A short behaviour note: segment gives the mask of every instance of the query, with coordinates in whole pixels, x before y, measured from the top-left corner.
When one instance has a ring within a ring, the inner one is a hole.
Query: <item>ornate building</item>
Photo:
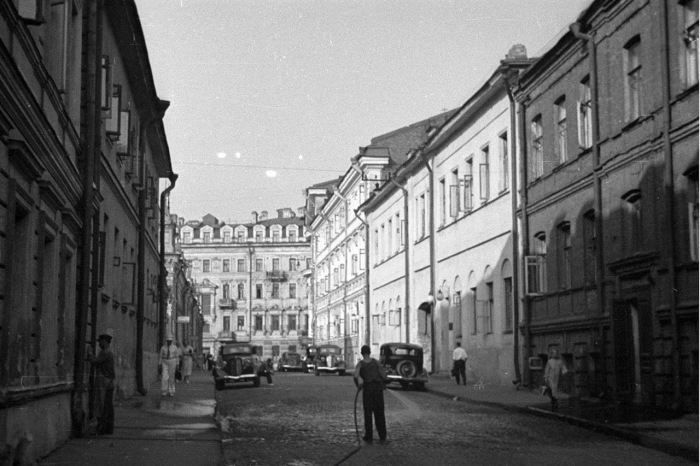
[[[305,234],[303,217],[297,216],[291,208],[279,209],[277,218],[268,218],[267,212],[253,213],[252,222],[243,224],[227,224],[210,215],[205,215],[201,221],[180,221],[180,248],[191,272],[192,283],[203,316],[202,351],[215,355],[222,344],[234,341],[250,342],[264,358],[277,359],[283,351],[302,351],[308,344],[308,326],[307,283],[302,271],[311,267],[310,246]]]

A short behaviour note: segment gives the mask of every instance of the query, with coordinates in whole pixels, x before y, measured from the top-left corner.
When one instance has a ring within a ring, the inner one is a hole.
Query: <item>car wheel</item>
[[[224,380],[215,380],[215,389],[219,391],[223,390],[225,388],[225,384]]]
[[[417,369],[416,365],[413,361],[407,360],[399,362],[396,369],[399,375],[406,378],[414,377],[417,373]]]
[[[425,391],[426,387],[424,382],[415,382],[414,385],[415,388],[420,391]]]
[[[260,376],[256,376],[253,380],[253,386],[255,387],[259,387],[261,382]]]
[[[341,370],[338,372],[339,376],[343,376],[345,375],[345,371],[343,370]]]
[[[317,370],[319,369],[314,369],[314,374],[315,376],[319,376],[320,374],[321,373]]]

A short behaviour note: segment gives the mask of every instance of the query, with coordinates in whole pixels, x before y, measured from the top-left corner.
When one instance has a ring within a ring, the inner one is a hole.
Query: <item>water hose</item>
[[[359,446],[361,446],[361,443],[359,431],[357,419],[357,403],[359,394],[363,387],[359,386],[356,392],[354,403],[354,418],[355,428],[358,445]]]

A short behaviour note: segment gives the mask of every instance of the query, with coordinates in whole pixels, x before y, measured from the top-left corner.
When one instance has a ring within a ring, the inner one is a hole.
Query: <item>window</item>
[[[203,235],[203,239],[204,243],[210,243],[211,241],[211,233],[209,232],[204,232]]]
[[[273,258],[272,265],[272,270],[273,272],[277,272],[280,271],[280,259],[278,258]]]
[[[625,93],[625,115],[626,121],[631,121],[637,119],[640,115],[641,111],[642,73],[640,57],[641,43],[639,37],[635,37],[625,46],[624,55]]]
[[[563,222],[558,227],[557,231],[558,251],[558,271],[559,289],[570,289],[572,285],[571,268],[571,239],[570,222]]]
[[[449,189],[450,189],[450,216],[455,219],[459,214],[460,210],[459,177],[458,169],[454,169],[451,173],[451,177]]]
[[[223,259],[222,265],[223,271],[224,272],[230,272],[230,259]]]
[[[470,289],[472,322],[472,327],[471,331],[472,335],[476,335],[478,331],[478,316],[477,311],[478,313],[477,304],[477,288],[475,287]]]
[[[210,260],[208,259],[204,259],[203,262],[203,272],[210,272]]]
[[[487,299],[485,303],[484,316],[485,323],[484,328],[485,333],[493,333],[493,315],[494,301],[493,282],[486,283]]]
[[[698,261],[698,236],[699,232],[698,225],[698,201],[699,197],[698,184],[698,168],[694,167],[687,175],[688,179],[688,217],[690,248],[690,259],[696,262]]]
[[[499,147],[501,167],[500,188],[501,192],[508,190],[510,181],[509,178],[510,163],[509,154],[508,139],[507,132],[503,132],[499,137]]]
[[[222,290],[223,295],[223,299],[226,300],[230,299],[230,285],[228,284],[224,284]]]
[[[296,284],[294,283],[290,283],[289,286],[289,298],[295,298],[297,297]]]
[[[255,331],[262,331],[263,329],[263,316],[261,315],[256,315],[254,316],[255,320]]]
[[[454,334],[455,338],[462,338],[462,311],[461,296],[461,292],[458,291],[453,294],[452,304],[454,311],[454,319],[453,326]]]
[[[209,294],[202,294],[201,297],[201,306],[202,314],[205,315],[210,315],[211,313],[211,295]]]
[[[263,240],[263,232],[259,230],[255,232],[255,241],[258,242],[262,242]]]
[[[489,199],[490,195],[490,180],[489,157],[489,147],[485,146],[482,150],[482,162],[480,165],[480,198],[484,201]]]
[[[624,249],[628,254],[632,254],[638,251],[642,248],[642,238],[641,191],[638,189],[634,189],[622,195],[623,205],[623,215],[622,224],[623,232],[622,237],[624,241],[623,245]]]
[[[273,233],[273,242],[280,242],[281,236],[281,232],[278,230],[274,230]]]
[[[446,221],[446,182],[444,178],[439,180],[439,205],[440,225],[445,225]]]
[[[397,213],[395,218],[396,244],[396,249],[397,251],[404,246],[403,233],[403,223],[400,219],[400,215]]]
[[[339,269],[339,278],[341,283],[343,283],[346,281],[345,270],[345,264],[340,264]]]
[[[245,272],[245,260],[243,259],[238,259],[237,262],[237,272]]]
[[[288,230],[288,234],[289,242],[296,242],[297,240],[297,229],[296,227],[292,227]]]
[[[237,331],[244,331],[245,329],[245,316],[241,315],[240,315],[238,316],[237,317]]]
[[[38,25],[44,22],[45,20],[43,8],[43,0],[19,0],[16,4],[18,15],[29,24]]]
[[[357,275],[359,271],[359,263],[358,256],[357,254],[353,254],[351,258],[351,262],[352,270],[353,275]]]
[[[359,268],[360,270],[364,270],[365,268],[365,251],[364,249],[360,249],[359,264]]]
[[[597,257],[596,250],[597,246],[596,241],[595,216],[594,210],[590,210],[583,215],[584,265],[584,279],[586,284],[593,284],[596,282],[597,272]]]
[[[339,270],[338,268],[334,268],[333,270],[332,279],[332,285],[334,288],[338,286],[339,282]]]
[[[256,294],[255,298],[258,299],[262,299],[263,297],[263,285],[258,283],[257,285],[256,283]]]
[[[292,271],[296,271],[297,269],[297,260],[294,258],[289,258],[289,270]]]
[[[280,297],[279,292],[279,283],[273,283],[272,286],[272,298],[277,299]]]
[[[101,96],[101,103],[102,117],[107,118],[110,114],[112,102],[111,94],[112,92],[112,63],[110,57],[107,55],[103,55],[101,61],[101,86],[102,91]]]
[[[531,144],[530,171],[531,179],[536,179],[542,176],[544,171],[544,166],[542,138],[542,125],[541,116],[537,115],[531,122],[531,126],[530,130],[531,136]]]
[[[246,233],[243,231],[238,231],[237,235],[238,241],[238,242],[242,242],[241,243],[246,241]]]
[[[525,256],[525,273],[526,295],[537,295],[545,293],[546,267],[546,236],[544,232],[540,232],[534,235],[533,246],[534,255]]]
[[[255,270],[256,272],[260,272],[263,271],[263,260],[261,259],[256,259],[255,264]]]
[[[685,0],[680,2],[682,8],[683,22],[683,27],[682,36],[685,47],[684,54],[685,54],[684,67],[686,88],[698,83],[698,0]]]
[[[468,212],[472,210],[473,206],[473,183],[472,179],[473,175],[473,159],[469,158],[466,162],[466,173],[464,176],[463,186],[464,200],[463,204],[464,208],[464,211]]]
[[[271,330],[274,331],[279,331],[280,329],[280,316],[277,314],[275,314],[271,316]]]
[[[381,259],[379,251],[379,229],[375,229],[374,232],[374,243],[375,259],[376,257],[375,263],[378,263]]]
[[[121,127],[120,129],[121,120],[120,115],[122,96],[122,85],[113,85],[111,91],[110,100],[111,98],[111,103],[109,111],[105,117],[105,131],[108,138],[112,141],[118,140],[121,133]]]
[[[230,332],[230,316],[224,316],[223,319],[223,332]]]
[[[426,233],[426,199],[425,194],[421,194],[417,201],[417,212],[418,216],[417,229],[417,238],[421,238],[425,237]]]
[[[394,251],[394,247],[393,240],[394,240],[393,233],[393,219],[389,217],[387,225],[387,249],[386,253],[387,257],[392,255]]]
[[[245,299],[245,294],[244,289],[245,291],[245,287],[244,283],[239,283],[237,286],[237,299],[241,300]]]
[[[513,332],[513,286],[512,277],[507,277],[503,279],[504,291],[504,332]]]
[[[287,330],[291,332],[292,331],[296,331],[297,329],[297,316],[295,315],[288,315],[287,318]]]
[[[190,232],[183,232],[183,236],[182,234],[183,239],[183,243],[188,244],[191,242],[191,236]]]
[[[47,36],[45,40],[45,50],[44,57],[48,71],[50,72],[59,91],[65,92],[68,84],[68,72],[69,56],[72,52],[71,48],[74,28],[70,27],[78,15],[77,10],[74,6],[72,1],[50,2],[47,20]],[[43,12],[42,0],[20,1],[18,8],[29,6],[29,10],[24,14],[20,12],[20,16],[31,19],[41,19]]]
[[[559,163],[565,163],[568,157],[567,148],[567,125],[566,102],[566,98],[562,96],[555,103],[555,117],[556,141],[555,150]]]
[[[578,117],[578,141],[581,148],[587,149],[592,147],[592,102],[590,82],[590,77],[586,76],[580,83],[579,88]]]
[[[227,243],[231,242],[231,232],[229,231],[224,231],[223,235],[224,235],[223,240],[226,244]]]

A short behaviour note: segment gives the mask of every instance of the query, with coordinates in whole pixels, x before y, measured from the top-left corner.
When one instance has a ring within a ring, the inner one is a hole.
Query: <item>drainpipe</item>
[[[252,294],[252,290],[253,256],[253,247],[248,243],[249,265],[249,295],[248,302],[249,300],[248,311],[248,316],[249,328],[248,335],[249,341],[253,342],[253,327],[252,316],[253,318],[252,309],[252,305],[253,301]]]
[[[136,357],[135,364],[137,391],[144,397],[147,393],[143,377],[143,345],[144,323],[145,291],[146,280],[145,271],[146,219],[146,205],[147,195],[145,174],[146,166],[146,136],[153,125],[162,119],[169,105],[168,101],[157,101],[157,113],[140,125],[139,146],[141,156],[140,173],[140,185],[138,189],[138,214],[139,218],[138,237],[138,258],[137,265],[138,269],[137,282],[137,316]]]
[[[348,227],[347,198],[343,196],[336,187],[333,193],[343,201],[344,211],[345,216],[343,230],[344,228],[344,261],[345,265],[344,272],[345,276],[341,277],[343,280],[343,333],[342,337],[343,341],[343,352],[346,363],[351,365],[352,361],[348,359],[348,353],[347,318],[348,314],[347,305],[347,299],[348,289],[347,285],[348,243]]]
[[[672,343],[672,358],[674,367],[673,374],[674,391],[673,408],[680,410],[682,406],[680,371],[681,364],[678,331],[676,281],[676,260],[675,203],[674,168],[671,138],[672,124],[670,72],[669,60],[670,56],[669,43],[668,6],[665,0],[660,0],[661,14],[659,14],[662,39],[661,43],[662,65],[663,113],[664,117],[663,126],[664,166],[664,189],[668,219],[666,222],[667,232],[666,236],[668,252],[668,262],[667,266],[670,285],[668,289],[669,293],[668,299],[670,308]]]
[[[165,204],[167,199],[169,199],[169,194],[174,188],[179,175],[172,173],[169,178],[171,184],[161,193],[160,200],[160,232],[159,236],[160,244],[160,265],[159,284],[158,288],[159,294],[159,323],[160,329],[158,337],[158,349],[164,344],[164,338],[166,333],[165,322],[167,318],[165,298],[165,292],[167,272],[165,265]],[[177,277],[174,273],[173,280],[173,287],[175,288]],[[177,303],[175,294],[171,302]]]
[[[90,253],[96,230],[99,236],[99,223],[95,224],[95,218],[99,219],[99,207],[94,205],[101,164],[101,73],[103,1],[99,0],[87,2],[85,19],[87,59],[87,75],[84,82],[87,89],[85,107],[85,145],[83,149],[85,164],[83,175],[83,199],[82,212],[83,234],[81,240],[80,272],[79,285],[77,289],[77,300],[78,307],[75,318],[76,334],[74,357],[74,387],[71,403],[73,433],[77,437],[82,437],[86,428],[87,414],[84,409],[84,394],[87,389],[85,382],[85,351],[88,313],[90,309],[90,284],[91,280]],[[93,321],[92,335],[96,332]]]
[[[522,234],[520,237],[522,254],[526,256],[529,252],[529,225],[528,221],[527,162],[526,137],[526,108],[523,102],[518,102],[519,126],[518,138],[520,159],[520,200],[522,220]],[[527,294],[527,284],[524,284],[524,292],[522,297],[523,309],[523,320],[524,340],[523,344],[525,352],[524,356],[528,361],[531,356],[531,337],[530,333],[531,307],[530,297]],[[524,385],[530,387],[531,385],[531,374],[528,362],[524,367]],[[525,261],[521,261],[520,265],[522,276],[525,277]]]
[[[599,115],[597,53],[594,35],[581,33],[581,23],[574,23],[569,26],[572,33],[577,39],[587,42],[589,62],[591,94],[592,143],[594,197],[595,209],[596,257],[596,289],[599,312],[598,321],[598,339],[602,361],[607,361],[603,321],[606,310],[605,288],[604,284],[605,278],[604,255],[603,220],[602,187],[601,178],[602,168],[600,157]],[[613,370],[611,379],[615,380],[615,371]],[[613,353],[616,344],[613,337]],[[614,381],[613,386],[617,387]]]
[[[371,322],[370,305],[369,301],[370,297],[369,281],[370,275],[370,268],[369,270],[370,263],[369,246],[370,242],[369,233],[369,226],[368,222],[361,218],[358,211],[360,209],[354,209],[355,216],[362,222],[365,228],[365,319],[366,323],[365,328],[365,340],[367,345],[371,344],[370,335],[371,337],[370,326]]]
[[[434,225],[435,225],[434,201],[433,197],[434,189],[434,183],[433,168],[431,167],[426,155],[423,151],[420,151],[420,155],[429,173],[429,204],[430,208],[429,223],[429,227],[430,235],[429,239],[430,261],[430,294],[435,298],[436,282],[436,251]],[[433,373],[436,371],[436,362],[435,327],[436,299],[431,304],[431,369]]]
[[[516,135],[517,122],[516,113],[516,106],[511,87],[510,77],[505,71],[503,74],[505,89],[509,98],[510,128],[511,136],[510,140],[511,162],[511,212],[512,234],[512,256],[515,263],[512,269],[512,287],[513,323],[514,327],[513,332],[513,359],[515,378],[515,383],[519,383],[522,379],[521,370],[519,328],[519,310],[518,306],[519,300],[519,270],[518,263],[519,253],[518,249],[517,184],[517,160],[515,155],[517,150]]]
[[[404,244],[405,272],[405,326],[405,342],[410,343],[410,320],[409,306],[411,302],[410,297],[409,272],[410,268],[410,259],[408,251],[408,231],[409,207],[408,190],[396,181],[396,180],[393,176],[389,181],[402,191],[404,198],[404,221],[403,238]]]

